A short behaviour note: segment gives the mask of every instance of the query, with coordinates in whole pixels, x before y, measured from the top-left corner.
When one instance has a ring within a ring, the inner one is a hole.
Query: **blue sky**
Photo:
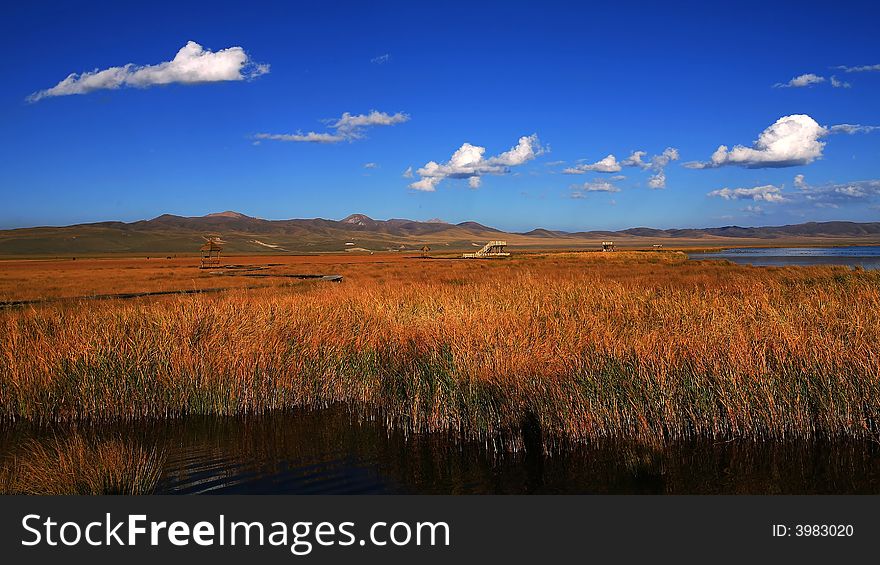
[[[339,219],[356,211],[378,218],[472,220],[513,231],[542,227],[567,230],[779,224],[831,220],[878,221],[880,213],[880,129],[880,47],[875,35],[880,8],[858,3],[811,8],[805,3],[736,3],[708,11],[705,4],[626,4],[625,8],[544,1],[540,3],[282,3],[257,6],[253,3],[73,3],[62,6],[44,3],[7,8],[0,23],[0,40],[11,55],[0,60],[4,86],[0,91],[0,228],[141,219],[165,213],[196,215],[230,209],[264,218],[319,217]],[[198,68],[164,67],[189,41],[195,42]],[[69,85],[58,85],[68,75],[129,65],[111,76],[76,76]],[[327,134],[324,143],[291,140],[309,133]],[[644,151],[641,165],[621,165],[635,151]],[[650,162],[671,147],[676,158]],[[729,150],[711,158],[721,144]]]

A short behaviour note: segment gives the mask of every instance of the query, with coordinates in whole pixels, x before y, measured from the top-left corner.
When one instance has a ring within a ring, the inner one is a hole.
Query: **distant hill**
[[[234,254],[257,254],[287,252],[337,252],[352,248],[376,251],[414,251],[427,244],[436,252],[470,249],[492,239],[506,239],[509,245],[535,249],[572,248],[595,248],[599,241],[611,239],[623,246],[649,246],[654,243],[682,246],[722,246],[843,243],[880,243],[880,223],[828,222],[762,227],[729,226],[716,228],[664,230],[640,227],[619,231],[588,231],[572,233],[538,228],[525,233],[509,233],[474,222],[451,224],[435,219],[423,222],[404,219],[375,220],[363,214],[353,214],[341,220],[313,219],[268,220],[251,217],[235,211],[226,211],[198,217],[187,217],[165,214],[155,218],[128,223],[113,221],[58,227],[36,227],[0,231],[0,256],[29,256],[127,254],[195,254],[206,236],[221,236],[226,243],[226,252]]]

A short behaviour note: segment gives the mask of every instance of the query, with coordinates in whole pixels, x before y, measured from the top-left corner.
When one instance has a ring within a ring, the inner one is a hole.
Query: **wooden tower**
[[[200,247],[201,256],[200,269],[219,267],[223,247],[223,243],[219,237],[207,237],[205,243]]]

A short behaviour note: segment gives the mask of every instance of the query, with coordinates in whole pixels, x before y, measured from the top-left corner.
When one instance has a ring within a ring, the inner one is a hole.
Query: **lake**
[[[716,252],[698,253],[689,253],[689,259],[695,260],[712,259],[724,259],[737,263],[758,266],[798,266],[821,265],[839,265],[853,267],[859,266],[865,269],[880,269],[880,246],[849,246],[845,247],[776,248],[742,248],[728,249]]]
[[[609,494],[766,493],[880,493],[880,446],[874,443],[842,441],[730,442],[689,441],[653,448],[622,442],[564,447],[549,455],[535,445],[527,445],[524,453],[497,453],[489,443],[461,442],[443,434],[409,435],[399,430],[388,430],[381,421],[337,406],[315,411],[297,410],[252,417],[194,417],[176,421],[108,426],[90,429],[89,433],[158,447],[166,456],[157,492],[165,494],[266,494],[271,493],[318,494],[418,493],[431,494],[520,494],[605,493]],[[0,456],[22,441],[70,432],[63,429],[33,430],[20,426],[0,431]]]

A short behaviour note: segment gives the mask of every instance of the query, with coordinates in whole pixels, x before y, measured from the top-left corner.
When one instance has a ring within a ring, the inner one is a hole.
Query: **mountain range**
[[[785,226],[747,227],[732,226],[696,229],[659,229],[640,227],[617,231],[592,231],[570,232],[541,229],[520,233],[506,232],[474,222],[448,223],[438,219],[419,221],[404,219],[375,220],[363,214],[353,214],[341,220],[311,219],[266,220],[231,211],[188,217],[166,214],[155,218],[128,223],[113,221],[82,224],[60,227],[33,227],[0,231],[0,256],[33,256],[123,254],[196,254],[205,237],[220,237],[227,253],[242,254],[353,251],[412,251],[428,245],[437,252],[466,250],[481,246],[488,240],[503,239],[511,246],[533,249],[596,248],[602,240],[614,240],[617,245],[637,247],[659,244],[680,247],[702,247],[807,244],[880,244],[880,222],[860,223],[842,221],[805,223]]]

